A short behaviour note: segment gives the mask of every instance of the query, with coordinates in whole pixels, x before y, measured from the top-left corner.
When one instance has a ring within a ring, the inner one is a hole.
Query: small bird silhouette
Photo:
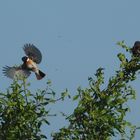
[[[136,41],[134,44],[134,45],[131,50],[132,50],[133,55],[136,56],[140,57],[140,41]]]
[[[12,79],[18,78],[19,79],[25,77],[23,78],[27,78],[31,73],[31,71],[35,73],[37,79],[39,80],[43,78],[46,74],[41,71],[38,67],[38,66],[36,65],[40,63],[42,59],[42,55],[40,51],[37,47],[32,44],[25,44],[23,48],[24,52],[25,52],[26,56],[22,57],[23,64],[19,66],[15,66],[11,67],[7,66],[3,67],[3,71],[4,75]]]

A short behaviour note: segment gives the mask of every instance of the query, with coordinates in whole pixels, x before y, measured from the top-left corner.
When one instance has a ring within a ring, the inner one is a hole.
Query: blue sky
[[[122,52],[123,50],[116,46],[116,42],[123,40],[127,43],[128,46],[132,46],[135,41],[140,39],[140,15],[139,10],[140,0],[120,0],[114,1],[110,0],[106,1],[96,0],[40,0],[42,1],[28,0],[21,1],[17,0],[6,0],[4,1],[0,1],[0,46],[1,50],[0,61],[1,59],[0,68],[0,73],[1,77],[0,81],[1,85],[1,90],[5,90],[9,86],[12,81],[3,76],[2,72],[2,68],[5,64],[10,66],[21,63],[21,58],[24,54],[22,48],[25,43],[33,43],[42,51],[43,59],[42,64],[41,62],[40,67],[47,75],[47,77],[41,81],[36,81],[33,74],[28,80],[31,84],[30,89],[45,88],[47,79],[52,80],[53,88],[57,91],[58,95],[66,88],[70,91],[71,95],[75,95],[76,89],[79,86],[85,87],[89,84],[87,80],[89,76],[93,76],[97,68],[101,66],[105,68],[106,78],[113,75],[115,70],[118,68],[119,62],[116,56],[118,52]],[[140,94],[139,96],[140,88],[140,75],[138,79],[132,83],[137,92],[137,100],[130,103],[132,111],[127,116],[128,119],[136,124],[140,124],[139,116],[140,116],[139,106]],[[54,112],[64,111],[67,113],[71,113],[75,106],[75,104],[65,102],[59,103],[53,107]],[[67,122],[60,118],[51,119],[52,126],[43,129],[51,131],[52,129],[57,130]],[[136,134],[136,140],[140,137]]]

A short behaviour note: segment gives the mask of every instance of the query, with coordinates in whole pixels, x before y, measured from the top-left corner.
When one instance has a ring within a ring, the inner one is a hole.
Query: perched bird
[[[136,56],[140,57],[140,41],[136,41],[134,44],[134,45],[131,50],[132,50],[133,55]]]
[[[3,67],[3,71],[4,75],[12,79],[18,78],[19,79],[25,77],[23,78],[27,78],[31,73],[31,71],[35,73],[37,79],[39,80],[43,78],[44,76],[45,78],[45,73],[44,73],[38,68],[37,64],[39,64],[40,63],[42,59],[42,55],[39,49],[32,44],[25,44],[23,48],[24,52],[25,52],[26,56],[22,57],[23,64],[19,66],[15,66],[11,67],[7,66]]]

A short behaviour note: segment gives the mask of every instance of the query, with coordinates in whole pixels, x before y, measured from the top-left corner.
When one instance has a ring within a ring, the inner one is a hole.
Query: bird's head
[[[25,62],[28,60],[28,57],[24,56],[23,58],[22,56],[22,61]]]

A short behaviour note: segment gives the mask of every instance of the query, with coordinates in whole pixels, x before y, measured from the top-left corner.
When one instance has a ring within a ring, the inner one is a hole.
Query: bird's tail
[[[35,73],[37,80],[41,80],[44,76],[45,77],[46,74],[39,70],[37,71],[39,72]]]

